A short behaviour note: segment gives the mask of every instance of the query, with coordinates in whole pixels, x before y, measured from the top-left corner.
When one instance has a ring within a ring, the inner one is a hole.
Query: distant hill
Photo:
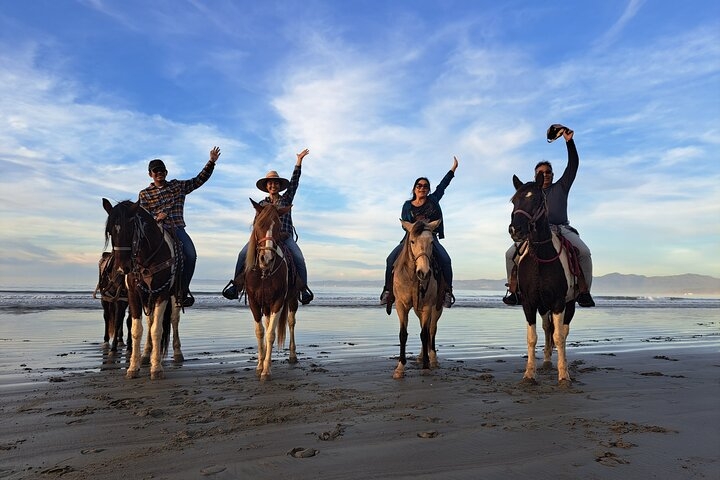
[[[592,292],[598,295],[675,295],[720,296],[720,279],[705,275],[689,274],[647,277],[642,275],[612,273],[607,275],[594,278]],[[479,279],[475,280],[455,280],[454,289],[488,291],[505,291],[505,279],[498,280]],[[378,281],[319,281],[311,283],[320,286],[382,287],[380,278]]]

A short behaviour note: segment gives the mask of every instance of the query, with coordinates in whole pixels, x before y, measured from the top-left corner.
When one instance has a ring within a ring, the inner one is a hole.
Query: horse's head
[[[134,230],[133,219],[141,208],[138,203],[134,203],[128,200],[119,203],[113,207],[109,200],[103,198],[103,206],[108,214],[105,230],[105,243],[111,242],[113,251],[115,270],[120,274],[124,275],[130,273],[132,269],[132,253]]]
[[[526,240],[535,231],[539,220],[543,219],[547,220],[547,213],[544,194],[542,190],[543,180],[543,176],[540,172],[532,182],[524,183],[515,175],[513,175],[513,182],[516,192],[511,199],[513,206],[513,211],[511,215],[511,222],[509,226],[509,233],[514,242],[520,242]]]
[[[408,247],[415,264],[415,272],[419,280],[423,281],[427,279],[431,272],[431,259],[433,250],[434,230],[441,224],[441,219],[430,222],[426,222],[420,220],[413,223],[401,220],[402,226],[408,233]]]
[[[253,231],[248,254],[249,257],[253,248],[254,250],[253,258],[257,258],[257,264],[261,270],[265,270],[269,268],[273,265],[276,255],[283,256],[279,244],[281,240],[281,221],[280,217],[290,211],[293,206],[282,207],[278,207],[272,204],[261,205],[250,198],[252,204],[256,211],[255,219],[253,225]]]

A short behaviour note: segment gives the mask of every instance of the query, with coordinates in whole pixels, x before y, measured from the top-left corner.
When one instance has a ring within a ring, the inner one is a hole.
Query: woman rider
[[[439,203],[444,194],[446,188],[454,177],[454,173],[458,165],[457,157],[453,157],[454,161],[451,168],[438,185],[433,193],[430,193],[430,181],[425,177],[420,177],[415,181],[411,199],[407,200],[402,207],[401,219],[405,221],[414,222],[421,220],[429,222],[444,218]],[[442,221],[434,233],[433,250],[434,257],[438,259],[447,288],[444,301],[444,308],[450,308],[455,301],[452,291],[453,276],[450,256],[438,240],[444,238],[444,223]],[[385,284],[381,297],[381,304],[385,305],[394,301],[391,295],[393,272],[393,266],[403,246],[403,240],[391,253],[386,259]]]
[[[258,203],[262,206],[271,203],[278,207],[291,206],[299,183],[303,158],[309,154],[309,150],[305,149],[296,155],[297,160],[290,180],[280,177],[276,171],[271,171],[256,182],[257,188],[269,194]],[[295,232],[290,211],[280,217],[281,225],[281,235],[286,238],[282,241],[292,254],[295,265],[302,284],[298,286],[300,291],[299,300],[304,305],[310,302],[314,297],[307,285],[307,270],[303,255],[295,239]],[[248,246],[247,242],[238,255],[234,277],[223,290],[222,295],[228,299],[237,299],[242,288],[243,273]],[[286,192],[281,195],[282,190]]]

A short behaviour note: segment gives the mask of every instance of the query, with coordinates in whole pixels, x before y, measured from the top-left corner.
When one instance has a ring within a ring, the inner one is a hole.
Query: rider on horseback
[[[276,171],[269,171],[267,175],[256,182],[257,189],[270,194],[258,203],[262,206],[271,203],[279,207],[291,206],[300,181],[302,160],[310,151],[306,149],[296,155],[297,161],[290,180],[280,177]],[[299,287],[299,300],[304,305],[310,303],[314,297],[313,292],[308,288],[306,262],[303,255],[296,241],[295,231],[292,220],[290,211],[280,217],[281,223],[281,234],[284,238],[283,243],[292,253],[295,267],[302,283]],[[222,295],[228,299],[237,299],[242,289],[243,273],[248,246],[247,242],[240,252],[237,259],[234,279],[230,281],[222,291]],[[284,194],[280,195],[283,190],[287,190]]]
[[[547,138],[549,143],[563,136],[565,140],[568,152],[568,163],[561,177],[557,182],[553,183],[553,174],[551,162],[541,161],[535,167],[535,175],[543,174],[544,183],[542,187],[546,202],[548,219],[553,230],[557,231],[571,243],[578,251],[578,260],[585,280],[580,282],[581,290],[576,302],[583,307],[594,307],[595,303],[590,293],[590,289],[592,281],[592,260],[589,248],[581,239],[576,229],[570,226],[567,213],[567,205],[569,192],[577,173],[579,165],[579,158],[573,138],[574,132],[568,128],[558,124],[554,124],[548,129]],[[516,257],[519,244],[514,244],[506,251],[506,266],[508,282],[508,293],[502,301],[508,305],[516,305],[520,303],[517,291],[517,276]]]
[[[425,177],[420,177],[415,181],[412,198],[404,203],[401,214],[401,220],[412,222],[422,220],[429,222],[443,218],[439,202],[443,196],[446,188],[454,177],[454,173],[458,165],[458,161],[455,156],[453,165],[436,188],[434,192],[430,193],[430,181]],[[442,221],[434,233],[436,237],[433,243],[434,257],[438,259],[447,288],[445,292],[444,307],[449,309],[455,301],[452,291],[453,275],[450,256],[438,240],[444,238],[444,225]],[[393,300],[391,293],[393,282],[393,266],[403,246],[402,240],[396,248],[391,252],[386,261],[385,284],[381,297],[381,305],[392,304]]]
[[[220,147],[214,147],[210,152],[209,160],[197,176],[188,180],[165,180],[168,172],[163,160],[153,159],[148,166],[148,173],[154,182],[139,193],[140,206],[147,210],[154,218],[166,228],[172,231],[181,242],[184,256],[182,286],[183,297],[182,306],[189,307],[193,305],[194,299],[190,293],[189,287],[195,269],[197,254],[192,240],[185,230],[186,225],[183,217],[185,196],[204,184],[210,177],[220,153]]]

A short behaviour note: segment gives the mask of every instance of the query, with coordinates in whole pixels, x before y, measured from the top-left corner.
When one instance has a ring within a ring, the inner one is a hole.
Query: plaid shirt
[[[209,179],[214,169],[214,163],[209,161],[195,178],[188,180],[174,180],[166,181],[164,186],[158,187],[153,183],[139,193],[139,199],[140,205],[151,213],[154,217],[163,212],[168,216],[164,221],[165,224],[174,227],[186,227],[183,216],[185,196],[201,186]]]
[[[286,190],[275,204],[279,207],[291,206],[297,189],[299,185],[299,181],[301,173],[301,165],[296,165],[290,180],[290,184]],[[281,223],[281,232],[287,233],[292,237],[294,233],[294,228],[290,210],[289,212],[280,217]],[[272,203],[270,197],[268,196],[258,203],[263,206],[269,203]]]

